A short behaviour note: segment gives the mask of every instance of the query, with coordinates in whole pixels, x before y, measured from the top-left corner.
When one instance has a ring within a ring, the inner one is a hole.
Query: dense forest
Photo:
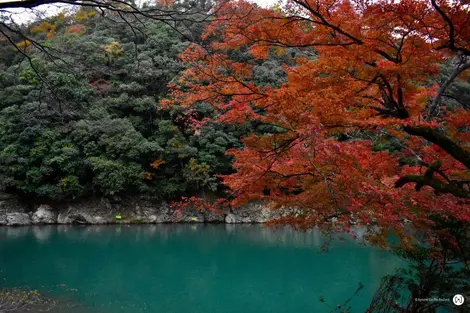
[[[243,1],[197,2],[161,1],[136,11],[133,3],[94,2],[65,9],[59,13],[18,25],[5,14],[1,15],[0,80],[0,188],[30,201],[66,201],[94,196],[109,197],[132,195],[161,200],[198,199],[226,199],[235,207],[255,200],[269,202],[275,207],[297,207],[301,212],[271,222],[303,230],[318,227],[330,232],[349,232],[351,225],[377,226],[369,241],[389,250],[391,235],[400,243],[392,249],[404,259],[414,262],[413,279],[390,280],[420,298],[445,296],[468,288],[470,234],[470,4],[466,1],[326,1],[292,0],[266,8]],[[410,301],[406,308],[393,308],[393,288],[385,288],[376,308],[382,305],[394,312],[424,312],[433,305]]]
[[[185,67],[179,56],[191,43],[191,38],[200,38],[204,24],[180,25],[175,26],[148,18],[144,20],[145,32],[136,33],[135,29],[97,15],[95,11],[82,8],[33,22],[24,28],[25,35],[48,48],[39,49],[20,38],[16,39],[28,57],[16,51],[8,44],[2,45],[1,84],[0,100],[2,104],[0,173],[1,189],[37,200],[67,200],[90,196],[137,195],[159,199],[176,200],[183,196],[222,196],[224,189],[216,175],[232,173],[232,157],[226,154],[228,149],[241,147],[240,138],[250,132],[272,133],[276,128],[253,121],[247,121],[241,125],[204,121],[215,118],[215,110],[210,104],[202,102],[189,109],[177,105],[163,108],[159,102],[169,96],[168,85],[178,80]],[[274,54],[270,59],[258,61],[254,68],[257,85],[278,85],[286,79],[282,66],[289,58]],[[250,58],[250,51],[245,48],[232,57],[243,62]]]
[[[179,108],[162,109],[158,102],[167,96],[169,83],[176,80],[184,67],[178,56],[189,44],[183,35],[164,23],[150,19],[145,20],[145,33],[134,34],[133,29],[97,15],[95,11],[88,9],[79,9],[32,23],[24,29],[25,33],[47,47],[47,51],[36,49],[28,43],[23,47],[29,58],[17,53],[10,45],[2,44],[1,85],[1,140],[0,173],[2,189],[29,197],[65,200],[94,195],[138,194],[161,199],[177,199],[180,195],[214,193],[222,191],[216,174],[231,173],[231,158],[224,154],[229,148],[240,147],[240,136],[249,129],[218,124],[208,124],[196,132],[187,121],[213,117],[214,113],[210,106],[202,104],[190,111]],[[201,30],[199,24],[188,30],[196,33]],[[261,69],[269,73],[269,64]]]

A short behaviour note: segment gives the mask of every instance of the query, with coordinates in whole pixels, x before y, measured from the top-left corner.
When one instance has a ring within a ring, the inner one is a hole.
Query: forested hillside
[[[230,157],[223,155],[227,149],[240,146],[239,137],[245,132],[244,128],[215,124],[207,125],[197,130],[189,124],[189,120],[200,120],[213,115],[211,108],[203,104],[191,110],[182,110],[177,107],[163,110],[158,103],[168,94],[167,84],[178,78],[183,66],[178,56],[189,44],[185,36],[168,25],[151,19],[145,19],[145,33],[135,33],[134,29],[97,15],[92,9],[81,9],[33,22],[24,31],[49,49],[43,51],[30,42],[20,42],[24,55],[3,41],[1,46],[0,83],[0,181],[2,189],[29,197],[68,200],[91,195],[137,194],[162,199],[175,199],[180,196],[219,192],[221,188],[215,174],[231,172]],[[194,24],[192,30],[196,36],[202,25]]]
[[[55,16],[32,22],[23,29],[28,38],[34,38],[35,42],[17,38],[20,53],[4,39],[1,47],[0,118],[0,181],[1,189],[36,199],[69,200],[92,195],[105,196],[131,194],[159,199],[176,200],[183,196],[222,196],[224,189],[216,175],[232,173],[232,157],[225,154],[229,148],[241,148],[240,137],[250,132],[273,133],[276,127],[248,121],[241,126],[206,121],[215,117],[213,107],[202,101],[189,110],[176,106],[162,108],[160,101],[168,96],[168,84],[177,82],[185,66],[179,56],[193,40],[199,40],[204,24],[174,25],[148,18],[143,20],[145,32],[101,16],[93,9],[82,8],[63,12]],[[274,54],[266,60],[254,60],[256,84],[277,86],[287,78],[282,67],[292,56]],[[250,50],[244,47],[232,56],[239,61],[250,61]],[[299,49],[292,49],[291,55],[299,54]]]

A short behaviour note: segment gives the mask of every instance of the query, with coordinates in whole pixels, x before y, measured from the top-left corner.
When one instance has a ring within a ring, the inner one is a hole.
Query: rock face
[[[57,219],[58,215],[56,211],[51,207],[48,205],[40,205],[36,212],[34,212],[31,218],[33,224],[53,224],[57,223]]]
[[[113,211],[110,202],[104,199],[98,200],[84,201],[82,202],[69,204],[59,209],[59,213],[57,219],[57,224],[107,224],[113,222],[112,216]]]
[[[240,223],[264,223],[270,220],[290,215],[294,215],[297,214],[295,208],[287,208],[273,209],[269,207],[266,203],[258,202],[254,202],[246,205],[240,208],[235,209],[230,213],[226,215],[225,219],[225,223],[231,224]]]
[[[204,220],[205,222],[210,223],[224,223],[226,218],[226,212],[206,210],[207,211],[203,212]]]
[[[0,225],[15,226],[27,225],[31,224],[31,220],[29,216],[26,212],[28,211],[27,206],[21,203],[15,196],[4,193],[0,193]]]
[[[225,223],[230,224],[240,223],[241,221],[238,219],[237,218],[234,214],[230,213],[231,214],[227,214],[225,218]]]
[[[199,210],[192,208],[186,208],[181,211],[177,210],[164,202],[153,202],[149,200],[130,198],[123,199],[119,198],[113,199],[90,199],[72,203],[64,203],[56,206],[40,205],[35,212],[25,213],[29,210],[14,197],[0,198],[0,225],[15,226],[36,224],[136,224],[179,223],[225,223],[229,224],[242,223],[263,223],[269,220],[296,213],[293,209],[272,210],[263,202],[254,202],[239,208],[228,211]]]
[[[6,221],[8,226],[22,226],[29,225],[31,224],[31,220],[28,214],[24,213],[19,213],[15,212],[17,213],[7,213],[6,216]]]

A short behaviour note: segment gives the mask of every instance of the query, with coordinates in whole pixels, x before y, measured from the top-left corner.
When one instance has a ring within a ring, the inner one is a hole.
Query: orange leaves
[[[180,55],[181,60],[184,62],[195,62],[199,60],[203,60],[206,55],[206,51],[202,47],[198,45],[193,43],[188,46],[184,52],[184,53]]]
[[[71,34],[83,35],[86,31],[86,27],[82,24],[77,24],[73,25],[68,28],[67,27],[66,33]]]
[[[157,0],[156,3],[165,8],[170,8],[174,5],[175,1],[176,0]]]
[[[155,169],[159,168],[161,165],[165,163],[166,162],[160,159],[158,160],[156,160],[151,163],[151,167]]]
[[[266,45],[254,45],[250,48],[252,56],[258,59],[266,59],[269,55],[270,51],[270,47]]]
[[[150,165],[153,169],[158,169],[161,165],[165,163],[163,160],[160,159],[158,160],[153,161]],[[152,173],[148,171],[146,171],[145,174],[144,179],[148,181],[151,181],[152,179]]]
[[[447,118],[448,122],[452,124],[453,126],[457,128],[470,127],[470,113],[468,110],[462,109],[457,109],[456,111]]]

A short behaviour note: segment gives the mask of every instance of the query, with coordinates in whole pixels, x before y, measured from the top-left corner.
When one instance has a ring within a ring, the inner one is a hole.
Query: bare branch
[[[446,93],[448,89],[458,76],[465,71],[470,68],[470,61],[464,56],[462,56],[462,59],[448,78],[441,85],[437,93],[429,107],[428,112],[427,120],[429,120],[436,115],[441,104],[442,98]]]

